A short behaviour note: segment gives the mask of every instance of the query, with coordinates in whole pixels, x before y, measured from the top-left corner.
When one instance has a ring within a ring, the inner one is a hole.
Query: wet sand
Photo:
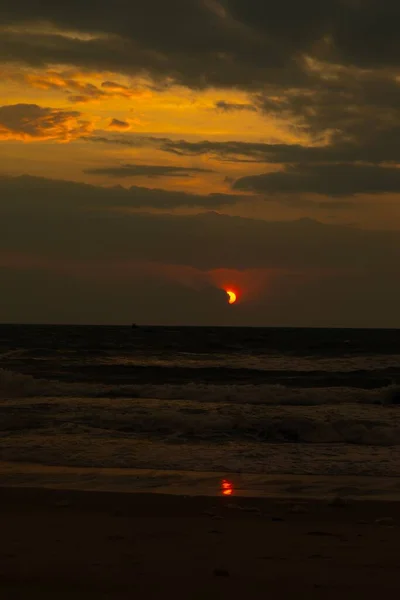
[[[400,590],[400,554],[398,550],[400,527],[400,502],[354,501],[347,504],[310,501],[295,504],[287,500],[233,497],[191,497],[156,494],[91,492],[27,488],[1,487],[0,492],[0,596],[3,600],[33,598],[62,600],[66,599],[179,598],[191,599],[238,598],[305,598],[309,599],[394,597]]]

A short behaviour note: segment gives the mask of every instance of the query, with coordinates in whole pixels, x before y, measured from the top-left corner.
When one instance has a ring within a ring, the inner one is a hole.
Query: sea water
[[[221,473],[271,476],[398,477],[400,461],[400,395],[400,330],[374,330],[166,327],[129,327],[1,325],[0,332],[0,460],[7,465],[8,476],[13,465],[21,476],[24,466],[56,469],[112,469],[120,474],[140,470],[163,472]],[[112,484],[112,471],[107,471],[108,485]]]

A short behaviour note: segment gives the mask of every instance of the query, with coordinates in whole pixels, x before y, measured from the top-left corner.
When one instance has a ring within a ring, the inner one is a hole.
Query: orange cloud
[[[34,104],[15,104],[11,105],[0,106],[0,140],[12,140],[31,141],[54,140],[65,142],[90,134],[93,128],[91,122],[81,119],[81,113],[77,111],[68,111],[48,107],[44,107]]]
[[[144,93],[139,90],[136,90],[122,84],[112,81],[105,81],[101,83],[101,88],[106,91],[108,95],[119,96],[124,97],[128,99],[133,98],[131,97],[141,95]]]
[[[69,101],[79,103],[110,98],[121,98],[130,99],[145,95],[149,95],[150,91],[137,88],[132,88],[118,82],[106,80],[101,83],[100,86],[88,81],[88,75],[78,72],[71,72],[67,71],[61,72],[50,70],[34,72],[31,71],[15,72],[8,70],[1,73],[2,77],[12,81],[19,82],[37,89],[48,91],[60,91],[68,95]],[[97,74],[98,78],[102,74]]]

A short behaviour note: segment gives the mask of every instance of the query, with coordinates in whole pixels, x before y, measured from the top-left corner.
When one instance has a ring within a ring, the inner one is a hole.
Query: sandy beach
[[[287,500],[234,497],[194,497],[171,495],[1,487],[0,492],[0,524],[1,536],[0,585],[1,599],[46,598],[184,598],[373,598],[378,595],[393,594],[400,590],[398,544],[400,516],[400,502],[358,501],[343,504],[309,500],[296,504]]]

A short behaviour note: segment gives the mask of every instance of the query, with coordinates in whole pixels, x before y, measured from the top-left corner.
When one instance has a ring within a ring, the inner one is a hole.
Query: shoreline
[[[227,509],[247,513],[266,513],[270,510],[297,515],[304,515],[310,512],[324,516],[342,514],[352,519],[360,506],[372,517],[376,511],[385,512],[392,509],[400,514],[400,499],[352,498],[336,497],[262,496],[242,495],[202,494],[190,495],[182,493],[171,493],[147,491],[127,491],[87,489],[86,490],[63,487],[8,486],[0,484],[0,508],[4,506],[23,507],[28,501],[30,507],[50,508],[67,507],[85,511],[100,510],[118,507],[115,511],[130,510],[133,506],[138,507],[152,515],[154,511],[159,510],[165,514],[178,508],[181,515],[183,504],[190,512],[199,508]]]
[[[43,465],[35,463],[0,461],[0,488],[20,488],[53,489],[88,492],[103,492],[133,494],[145,494],[214,497],[222,495],[222,482],[228,480],[232,489],[232,496],[295,501],[328,501],[338,497],[352,501],[361,501],[400,502],[400,478],[395,477],[316,475],[264,474],[143,469],[82,467]]]

